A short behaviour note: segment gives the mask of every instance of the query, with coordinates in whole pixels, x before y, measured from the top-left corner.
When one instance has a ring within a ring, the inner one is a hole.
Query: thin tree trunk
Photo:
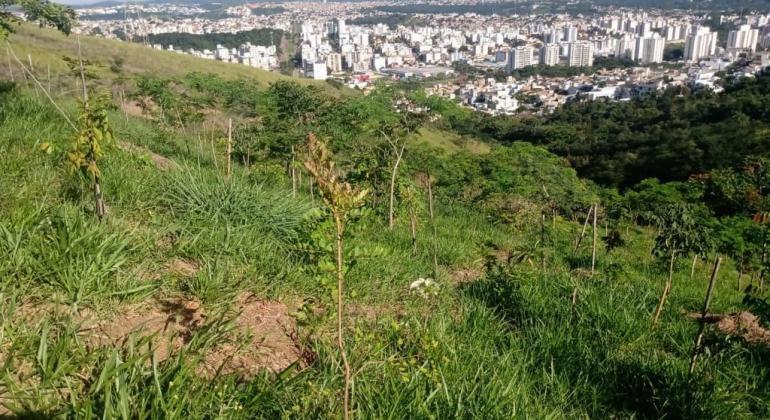
[[[394,212],[395,190],[395,186],[398,168],[402,159],[405,149],[405,144],[403,144],[397,153],[391,176],[389,196],[389,217],[388,219],[389,229],[393,230],[394,224]]]
[[[94,189],[95,207],[97,216],[100,221],[103,219],[106,213],[106,208],[105,208],[102,196],[102,192],[99,177],[95,175],[94,180]]]
[[[417,222],[415,215],[411,215],[410,217],[411,221],[411,225],[412,245],[412,254],[415,255],[417,254],[417,238],[416,234]]]
[[[311,178],[309,182],[309,187],[311,199],[312,202],[314,202],[314,190],[313,179]]]
[[[337,338],[337,342],[344,369],[344,393],[343,397],[344,405],[344,419],[349,419],[350,411],[350,375],[351,369],[347,358],[344,337],[343,325],[344,309],[344,290],[343,243],[344,227],[341,215],[335,212],[334,217],[336,228],[336,250],[338,290]]]
[[[227,153],[227,157],[226,174],[228,181],[231,177],[232,173],[232,158],[231,160],[232,152],[232,117],[228,121],[228,130]]]
[[[740,291],[742,286],[741,281],[744,274],[742,268],[740,269],[739,270],[739,275],[737,281],[737,290]]]
[[[698,255],[696,254],[694,254],[692,262],[690,275],[690,279],[693,279],[694,277]]]
[[[597,222],[598,204],[594,204],[593,221],[593,228],[592,251],[591,274],[592,277],[595,272],[596,257],[597,237],[598,234],[597,229]]]
[[[577,251],[585,235],[591,216],[594,210],[594,206],[592,205],[589,209],[581,231],[580,235],[576,241],[574,252],[578,252]]]
[[[699,330],[694,342],[689,369],[689,375],[692,375],[696,366],[697,357],[701,349],[705,326],[705,317],[706,317],[712,296],[714,284],[716,280],[722,260],[721,257],[717,257],[714,266],[708,286],[706,295],[701,313],[701,316],[699,324]]]
[[[662,294],[657,308],[653,318],[652,323],[653,329],[657,324],[658,322],[668,295],[670,292],[672,285],[673,273],[673,269],[675,261],[676,251],[671,252],[670,260],[669,275],[664,290]]]
[[[437,231],[434,213],[433,199],[432,188],[432,184],[430,180],[430,175],[427,176],[429,207],[429,213],[431,221],[432,228],[433,244],[433,261],[434,269],[433,278],[437,280],[438,273],[437,250]]]

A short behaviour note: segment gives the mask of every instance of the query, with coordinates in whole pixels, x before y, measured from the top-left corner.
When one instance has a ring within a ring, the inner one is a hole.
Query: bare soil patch
[[[167,264],[167,269],[169,273],[178,276],[190,278],[195,276],[198,272],[200,268],[197,262],[189,260],[178,258],[171,261]]]
[[[744,311],[744,312],[729,314],[708,314],[703,318],[703,322],[714,325],[717,331],[730,336],[739,337],[747,343],[765,345],[770,347],[770,331],[760,324],[760,318],[750,312]],[[691,318],[697,320],[701,319],[700,314],[687,314]]]
[[[237,297],[233,308],[225,314],[225,318],[233,318],[234,328],[222,334],[212,346],[203,350],[197,372],[205,377],[212,377],[217,374],[235,374],[249,379],[265,369],[280,372],[298,361],[302,364],[312,359],[312,355],[302,348],[297,337],[295,320],[290,316],[286,305],[277,301],[262,300],[248,293],[243,293]],[[98,322],[83,331],[87,342],[94,347],[109,345],[124,346],[132,339],[150,337],[156,360],[161,361],[166,360],[188,343],[205,327],[211,325],[208,313],[199,301],[182,298],[169,298],[127,308],[112,319]]]

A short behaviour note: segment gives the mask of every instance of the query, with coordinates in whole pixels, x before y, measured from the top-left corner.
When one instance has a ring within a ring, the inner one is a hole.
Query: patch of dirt
[[[124,309],[116,318],[106,321],[86,321],[83,325],[87,327],[81,332],[87,337],[86,342],[95,347],[110,345],[124,346],[131,337],[142,338],[152,336],[155,356],[158,361],[166,360],[174,351],[179,349],[192,338],[194,331],[205,324],[206,315],[197,301],[178,298],[160,300],[150,305],[140,305]]]
[[[309,363],[315,356],[307,350],[303,350],[296,333],[296,322],[289,314],[288,308],[283,303],[259,299],[251,294],[243,293],[236,299],[235,306],[238,315],[235,321],[236,328],[232,340],[218,345],[214,350],[205,355],[200,371],[202,376],[211,377],[217,373],[228,374],[236,373],[246,377],[252,377],[265,368],[279,373],[296,362]]]
[[[198,272],[200,268],[196,262],[179,258],[170,261],[167,265],[167,269],[169,273],[183,277],[191,278],[195,276]]]
[[[142,117],[146,117],[146,115],[141,107],[137,102],[133,101],[125,101],[121,104],[121,108],[124,113],[133,116]]]
[[[739,337],[748,343],[757,344],[762,344],[770,347],[770,331],[760,324],[760,318],[750,312],[744,311],[744,312],[729,314],[707,314],[703,320],[705,323],[714,325],[717,330],[724,334],[732,336]],[[701,319],[700,314],[688,314],[688,317],[697,320]]]
[[[148,156],[153,163],[159,170],[165,171],[178,168],[178,164],[171,159],[155,153],[143,147],[124,141],[119,143],[119,147],[126,152],[137,155]]]
[[[451,283],[455,284],[460,284],[469,283],[477,280],[483,276],[484,272],[480,270],[476,269],[468,268],[456,270],[450,274]]]
[[[233,318],[234,328],[221,333],[216,344],[204,350],[198,370],[201,376],[210,378],[218,374],[235,374],[247,378],[253,377],[265,368],[277,373],[297,362],[301,365],[309,364],[315,356],[299,344],[295,321],[289,314],[288,308],[283,303],[258,299],[253,294],[243,293],[237,297],[232,311],[225,314],[225,319]],[[151,337],[156,359],[160,362],[167,359],[191,340],[206,327],[214,324],[199,301],[181,298],[172,298],[124,309],[115,319],[99,322],[83,331],[87,343],[95,347],[107,345],[124,346],[130,338]]]

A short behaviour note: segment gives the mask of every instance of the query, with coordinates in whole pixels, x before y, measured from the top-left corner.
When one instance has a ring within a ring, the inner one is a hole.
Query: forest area
[[[176,50],[187,50],[192,49],[200,51],[205,49],[212,50],[216,49],[217,45],[221,45],[227,48],[237,48],[241,45],[247,43],[257,46],[275,46],[280,50],[280,44],[285,32],[280,30],[265,28],[247,31],[243,31],[234,33],[216,33],[202,34],[174,33],[152,34],[147,37],[147,41],[151,44],[159,44],[166,48],[172,44]]]
[[[41,51],[6,42],[9,65],[0,70],[0,152],[4,157],[0,189],[0,417],[87,418],[605,418],[765,418],[770,416],[770,314],[768,237],[770,233],[769,75],[730,84],[724,93],[670,92],[627,103],[574,103],[546,118],[488,117],[423,94],[382,83],[369,95],[285,77],[265,81],[235,73],[203,71],[190,64],[166,75],[122,66],[120,42],[103,57],[89,55],[100,43],[69,36],[48,64],[66,70],[53,80],[40,62]],[[147,49],[155,62],[169,56]]]

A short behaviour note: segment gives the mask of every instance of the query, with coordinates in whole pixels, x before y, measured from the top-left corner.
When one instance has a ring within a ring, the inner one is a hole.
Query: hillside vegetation
[[[662,418],[765,418],[770,416],[770,310],[766,286],[770,166],[766,154],[750,155],[684,182],[641,181],[621,193],[580,178],[567,159],[526,141],[492,141],[484,131],[460,130],[450,120],[456,109],[440,102],[418,107],[425,99],[382,85],[369,95],[338,95],[327,87],[277,77],[273,80],[227,72],[234,67],[213,62],[154,74],[160,54],[136,50],[156,60],[145,69],[126,58],[122,78],[94,63],[111,56],[88,56],[81,75],[80,64],[62,68],[61,89],[53,87],[53,105],[42,89],[19,78],[0,86],[0,311],[0,413],[18,417],[113,418]],[[26,31],[11,38],[14,49],[57,60],[58,53],[34,39],[55,35]],[[707,317],[701,313],[711,278],[715,279]],[[86,79],[88,99],[77,88]],[[83,38],[83,46],[103,43]]]

